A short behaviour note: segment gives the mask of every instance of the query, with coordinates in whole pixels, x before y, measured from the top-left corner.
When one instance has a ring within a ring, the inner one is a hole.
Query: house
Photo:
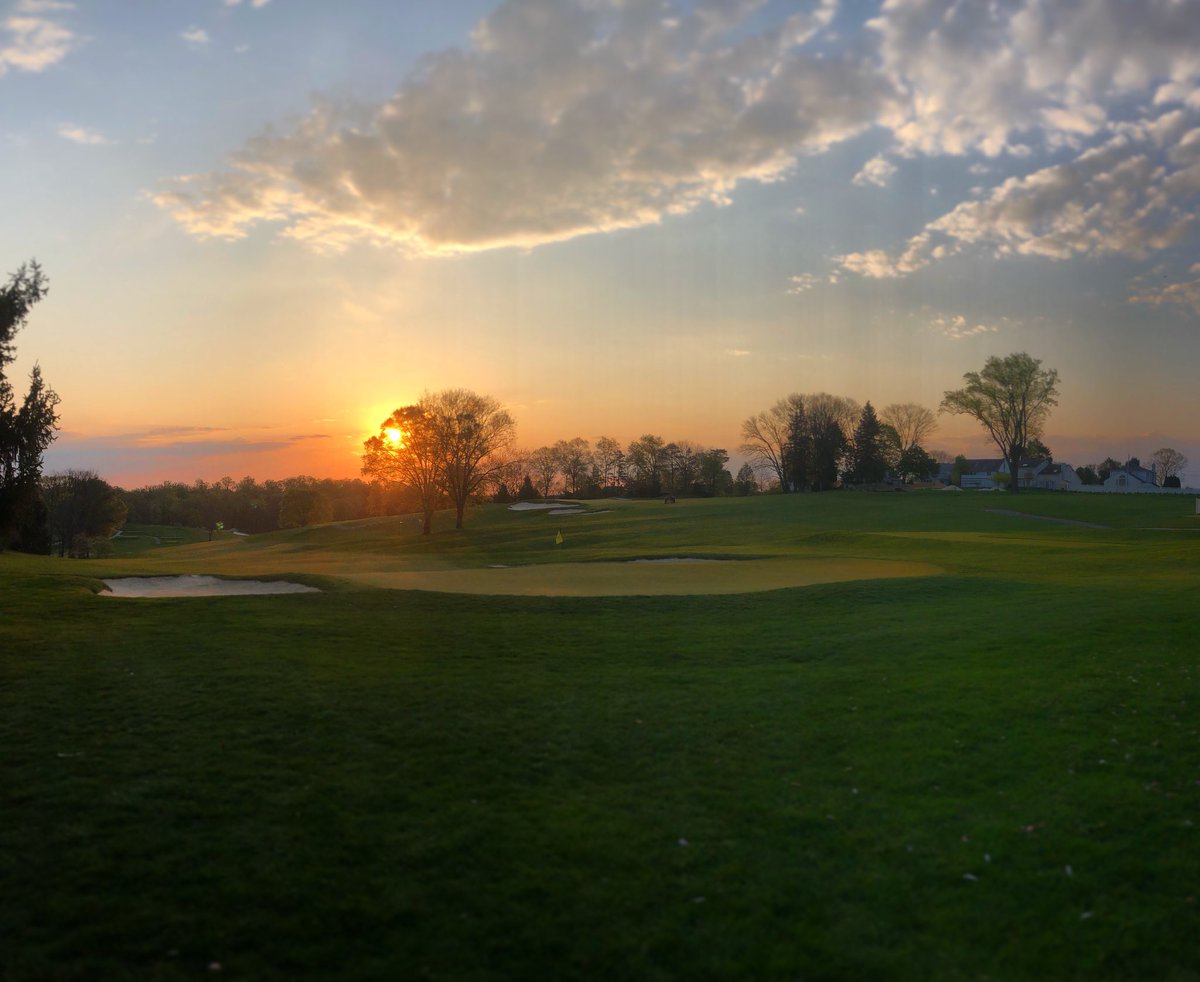
[[[1055,463],[1047,459],[1041,459],[1034,461],[1022,461],[1020,469],[1020,487],[1053,490],[1079,490],[1083,485],[1072,466],[1064,463]]]
[[[1124,467],[1111,471],[1102,485],[1105,491],[1126,492],[1155,491],[1159,489],[1154,481],[1153,472],[1141,467]]]
[[[1084,485],[1075,472],[1075,468],[1066,463],[1053,463],[1044,460],[1043,465],[1039,467],[1028,484],[1021,483],[1021,487],[1041,487],[1049,491],[1077,491]]]
[[[975,489],[985,489],[992,490],[1002,487],[1002,482],[998,480],[998,475],[1007,470],[1005,462],[1001,457],[993,459],[968,459],[968,470],[963,472],[960,479],[960,485],[964,490]]]

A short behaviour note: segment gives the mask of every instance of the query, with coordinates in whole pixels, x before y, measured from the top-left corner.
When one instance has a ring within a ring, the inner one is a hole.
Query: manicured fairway
[[[287,978],[1194,978],[1200,973],[1200,544],[1191,499],[925,493],[610,504],[608,514],[557,516],[481,508],[459,534],[442,523],[424,540],[413,521],[377,520],[265,536],[155,548],[88,563],[0,555],[0,978],[212,977]],[[485,596],[369,587],[361,578],[574,576],[592,566],[652,578],[668,567],[628,559],[742,556],[743,563],[671,565],[670,570],[810,564],[919,564],[938,573],[723,595],[568,597]],[[96,595],[101,576],[169,573],[288,578],[323,588],[309,595],[121,601]],[[997,507],[1109,526],[1099,530],[992,513]]]

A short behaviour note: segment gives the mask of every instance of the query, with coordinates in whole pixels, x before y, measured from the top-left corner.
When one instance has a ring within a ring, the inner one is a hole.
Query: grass
[[[412,521],[376,520],[228,541],[146,549],[126,557],[78,563],[0,554],[0,976],[6,978],[187,978],[214,963],[243,977],[1193,978],[1200,974],[1198,664],[1200,552],[1190,498],[926,493],[618,504],[606,514],[559,516],[481,508],[460,534],[443,525],[425,541]],[[373,589],[343,577],[359,572],[438,575],[500,563],[523,567],[675,555],[899,561],[937,565],[942,576],[849,582],[728,596],[497,597]],[[120,601],[93,596],[101,575],[150,572],[288,575],[327,589],[309,596]],[[1108,525],[1101,531],[991,513],[997,507]]]

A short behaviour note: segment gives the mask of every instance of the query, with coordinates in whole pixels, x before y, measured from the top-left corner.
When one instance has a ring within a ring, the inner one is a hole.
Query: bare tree
[[[545,446],[536,449],[527,455],[526,463],[535,487],[543,498],[550,498],[560,467],[560,458],[555,447]]]
[[[496,476],[506,472],[515,433],[515,421],[495,399],[463,389],[449,389],[421,399],[430,414],[444,463],[442,483],[456,510],[456,529],[462,529],[466,505],[471,496],[488,485]]]
[[[932,411],[915,403],[894,403],[886,406],[879,414],[881,422],[891,425],[895,430],[900,440],[900,451],[905,451],[914,446],[923,446],[925,440],[937,427],[936,417]]]
[[[1021,351],[1002,358],[990,356],[981,372],[966,372],[963,377],[966,384],[962,389],[946,391],[940,408],[943,412],[970,415],[983,425],[1009,464],[1009,489],[1015,494],[1019,488],[1020,460],[1032,438],[1039,436],[1051,408],[1057,404],[1058,372],[1052,369],[1041,369],[1041,361]]]
[[[588,441],[579,437],[568,440],[560,440],[553,446],[558,458],[559,469],[563,475],[567,491],[573,495],[578,495],[585,484],[591,467],[591,449]]]
[[[1168,479],[1173,477],[1178,478],[1188,463],[1188,459],[1180,452],[1170,447],[1164,447],[1155,451],[1150,458],[1155,474],[1156,481],[1159,486],[1165,486]]]
[[[597,439],[593,457],[600,476],[600,482],[602,489],[608,487],[617,481],[620,465],[624,458],[624,454],[620,445],[615,439],[607,436],[602,436]]]
[[[796,404],[802,401],[798,394],[792,394],[776,402],[768,409],[746,419],[742,425],[742,441],[738,451],[748,458],[754,468],[773,472],[778,479],[782,490],[786,492],[790,490],[786,454],[791,421]]]

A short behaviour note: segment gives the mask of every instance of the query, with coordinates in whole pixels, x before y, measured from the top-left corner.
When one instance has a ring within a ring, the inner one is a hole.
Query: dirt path
[[[1095,529],[1111,529],[1110,526],[1076,520],[1046,516],[1035,515],[1007,509],[984,509],[989,513],[1049,522],[1058,524]]]

